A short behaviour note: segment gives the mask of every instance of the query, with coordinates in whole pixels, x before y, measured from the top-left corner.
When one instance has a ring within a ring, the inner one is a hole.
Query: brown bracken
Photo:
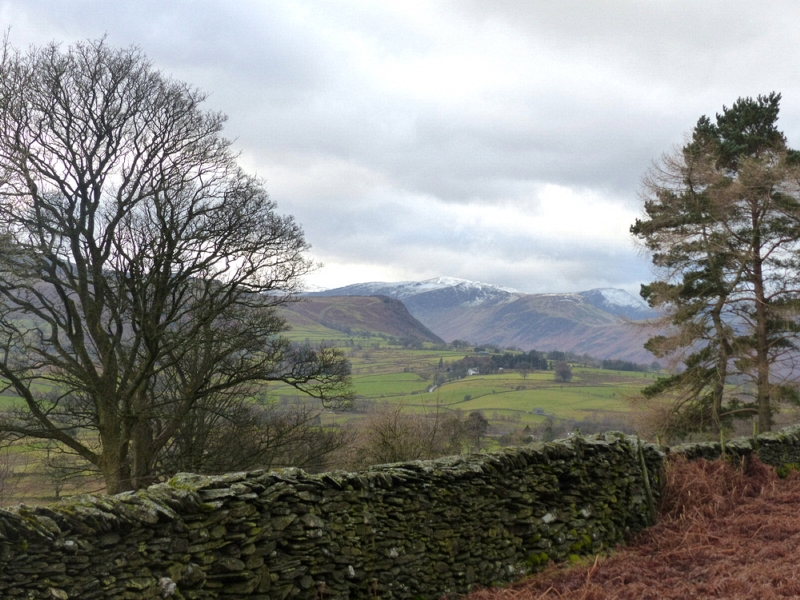
[[[674,460],[669,463],[666,486],[661,499],[659,523],[634,539],[627,548],[587,561],[585,565],[550,566],[542,573],[503,589],[480,590],[470,594],[466,600],[660,600],[698,598],[753,599],[800,598],[800,475],[792,471],[786,479],[779,479],[774,469],[761,463],[756,457],[740,463]]]

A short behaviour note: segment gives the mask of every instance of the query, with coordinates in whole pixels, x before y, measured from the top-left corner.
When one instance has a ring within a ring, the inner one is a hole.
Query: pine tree
[[[685,369],[675,376],[660,379],[644,391],[648,397],[667,392],[678,393],[675,409],[692,428],[720,427],[727,416],[757,412],[760,430],[770,430],[775,400],[792,395],[776,366],[792,360],[796,346],[798,297],[800,234],[800,170],[797,152],[788,148],[785,137],[776,127],[781,95],[774,93],[754,99],[744,97],[712,119],[701,116],[687,144],[676,153],[664,157],[644,180],[646,218],[636,221],[630,231],[644,244],[659,272],[659,279],[642,288],[642,295],[652,306],[666,311],[669,333],[651,338],[645,346],[659,357],[683,352]],[[752,379],[756,391],[755,406],[742,406],[739,397],[726,398],[726,382],[735,373]]]

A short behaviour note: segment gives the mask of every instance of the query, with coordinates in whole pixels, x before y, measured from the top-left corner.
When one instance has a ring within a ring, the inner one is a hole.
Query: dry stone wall
[[[777,432],[770,432],[761,434],[755,437],[736,438],[726,442],[708,442],[685,444],[672,447],[669,452],[682,455],[691,460],[701,458],[712,460],[719,458],[724,455],[735,459],[748,456],[756,453],[762,461],[776,467],[783,467],[790,466],[794,468],[800,467],[800,425],[794,425]]]
[[[198,599],[227,598],[437,598],[446,593],[467,591],[471,586],[505,582],[537,569],[548,561],[596,552],[647,526],[651,519],[646,482],[657,493],[664,455],[658,449],[621,434],[606,434],[481,454],[373,467],[364,472],[310,475],[298,470],[240,473],[216,477],[183,475],[144,491],[108,497],[83,497],[44,508],[17,507],[0,513],[0,598],[176,598]]]

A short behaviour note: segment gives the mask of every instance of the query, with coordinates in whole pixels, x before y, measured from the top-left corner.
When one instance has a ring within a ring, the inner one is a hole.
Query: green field
[[[324,342],[341,348],[347,353],[352,365],[353,387],[360,403],[380,402],[401,403],[412,411],[447,410],[482,411],[492,424],[506,423],[511,419],[520,423],[520,427],[540,423],[549,418],[564,421],[581,421],[588,418],[611,420],[622,423],[629,420],[632,410],[630,399],[655,379],[655,374],[646,373],[610,371],[573,365],[573,380],[568,383],[555,382],[553,371],[531,371],[524,376],[515,371],[484,375],[473,375],[440,384],[433,389],[435,376],[446,377],[446,372],[436,369],[441,361],[446,365],[472,354],[471,350],[446,350],[430,347],[414,350],[392,345],[385,339],[377,336],[350,337],[339,332],[316,325],[313,337],[311,327],[294,326],[289,336],[298,341]],[[299,399],[303,396],[285,384],[270,385],[269,394],[279,397]],[[326,421],[339,423],[356,420],[362,417],[360,413],[345,412],[327,415]]]
[[[403,405],[405,410],[430,414],[436,411],[482,412],[491,424],[486,447],[495,447],[504,435],[521,435],[527,426],[532,431],[548,422],[555,424],[561,433],[589,423],[628,430],[633,410],[630,399],[655,378],[653,373],[628,373],[573,366],[573,380],[567,383],[555,382],[553,371],[531,371],[524,374],[513,370],[487,374],[470,375],[459,379],[448,376],[447,367],[466,356],[476,356],[472,349],[454,349],[429,345],[420,349],[403,348],[390,336],[368,335],[350,335],[312,323],[294,323],[289,337],[296,342],[321,343],[340,348],[351,360],[353,389],[357,399],[348,410],[323,412],[321,422],[325,425],[355,423],[366,417],[371,407],[383,402]],[[43,449],[39,446],[23,444],[0,449],[0,470],[15,476],[6,478],[4,487],[0,476],[0,504],[12,498],[36,504],[51,500],[56,479],[41,464]],[[266,385],[267,396],[280,403],[319,403],[283,382]],[[66,494],[90,491],[102,485],[95,479],[63,483],[61,493]],[[7,392],[0,396],[0,408],[23,404],[22,400]]]
[[[358,401],[403,403],[410,410],[428,410],[434,407],[447,410],[483,411],[490,420],[495,413],[503,419],[511,415],[525,423],[538,423],[548,418],[579,421],[590,415],[623,418],[631,412],[630,398],[656,377],[651,373],[607,371],[573,365],[573,380],[568,383],[556,383],[552,371],[534,371],[524,374],[512,371],[487,375],[479,374],[434,385],[437,375],[441,380],[447,377],[446,366],[473,353],[468,349],[457,350],[432,347],[410,349],[391,344],[386,336],[369,335],[351,336],[315,323],[294,321],[288,335],[293,341],[336,346],[346,353],[352,365],[353,388]],[[309,400],[305,395],[287,384],[273,383],[266,386],[269,396],[282,401]],[[0,408],[21,403],[21,399],[7,393],[0,396]],[[329,417],[337,421],[359,419],[359,414],[346,412]],[[438,368],[441,361],[446,369]]]
[[[617,377],[605,383],[598,383],[595,377],[589,383],[576,378],[571,383],[558,383],[554,381],[552,372],[538,372],[529,374],[525,379],[518,373],[511,372],[503,375],[475,375],[441,385],[429,393],[426,389],[427,382],[418,377],[416,382],[406,373],[381,376],[382,386],[363,386],[362,381],[371,379],[354,376],[356,391],[369,399],[403,402],[412,406],[428,406],[437,403],[449,408],[467,411],[481,410],[487,413],[494,411],[511,411],[531,416],[523,420],[538,421],[545,417],[536,415],[536,408],[556,418],[580,420],[590,413],[606,413],[627,414],[631,409],[628,399],[641,389],[642,379],[637,377]],[[403,376],[402,389],[417,387],[417,393],[400,394],[401,386],[393,386],[393,377]]]

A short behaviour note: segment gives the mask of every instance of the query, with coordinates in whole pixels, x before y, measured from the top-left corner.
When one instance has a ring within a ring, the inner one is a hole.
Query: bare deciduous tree
[[[487,433],[489,426],[489,421],[481,411],[472,411],[468,416],[464,424],[464,430],[468,440],[470,449],[474,452],[480,450],[481,444],[481,440]]]
[[[200,401],[183,421],[180,428],[160,457],[156,468],[158,472],[168,475],[178,472],[220,473],[257,469],[270,469],[293,466],[317,473],[329,466],[329,456],[349,443],[351,437],[341,428],[322,427],[321,410],[308,402],[296,402],[284,405],[271,401],[263,393],[254,399],[245,399],[236,394]]]
[[[554,377],[556,381],[567,382],[571,381],[573,374],[572,369],[568,362],[564,360],[556,361],[554,368]]]
[[[438,406],[427,412],[410,412],[401,403],[388,403],[384,402],[376,405],[370,409],[366,416],[354,429],[350,445],[339,457],[340,465],[347,468],[362,468],[371,465],[433,458],[450,454],[459,454],[466,439],[463,416],[460,411],[444,411]]]
[[[3,420],[0,429],[22,436],[54,440],[100,469],[109,494],[151,483],[156,464],[198,402],[220,393],[248,395],[263,381],[281,380],[331,403],[348,396],[349,365],[341,354],[331,349],[296,348],[278,334],[286,328],[275,309],[292,300],[298,280],[311,266],[303,254],[307,247],[300,228],[291,217],[279,216],[259,180],[243,172],[221,131],[225,116],[200,109],[205,96],[195,88],[159,74],[137,49],[115,50],[100,41],[75,44],[64,51],[54,44],[22,54],[5,44],[0,73],[0,381],[24,399],[27,409]]]

